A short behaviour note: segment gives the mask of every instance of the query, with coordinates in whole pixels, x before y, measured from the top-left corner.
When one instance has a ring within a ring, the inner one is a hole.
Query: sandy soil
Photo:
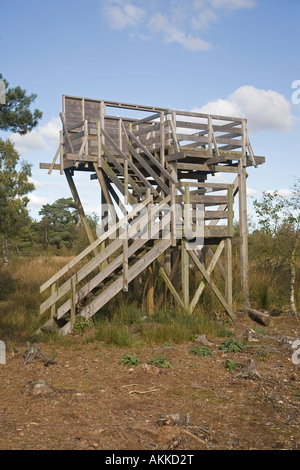
[[[47,365],[42,357],[24,366],[25,343],[7,342],[6,365],[0,365],[0,449],[79,450],[208,450],[235,449],[300,450],[300,367],[292,361],[293,351],[279,339],[288,336],[300,339],[300,319],[285,315],[272,319],[272,327],[260,327],[267,334],[260,337],[259,342],[247,342],[248,347],[238,353],[221,352],[219,347],[224,338],[214,339],[214,355],[207,357],[196,356],[190,352],[196,343],[190,344],[135,348],[130,350],[110,347],[98,341],[87,342],[87,334],[72,336],[66,344],[48,343],[38,343],[46,359],[56,352],[54,362]],[[247,327],[252,328],[259,326],[246,316],[239,316],[234,326],[235,337],[239,337]],[[148,364],[151,358],[161,354],[169,361],[171,368],[161,368]],[[243,371],[249,360],[255,361],[258,373],[251,376],[236,375]],[[140,363],[134,366],[122,364],[122,357],[126,354],[136,355]],[[230,372],[224,367],[228,358],[239,364],[240,368]]]

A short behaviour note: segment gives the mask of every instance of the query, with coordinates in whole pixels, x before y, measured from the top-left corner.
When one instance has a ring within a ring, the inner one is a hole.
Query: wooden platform
[[[52,162],[40,164],[41,169],[48,169],[49,175],[56,169],[65,174],[91,246],[40,288],[42,293],[50,289],[50,295],[42,302],[41,313],[51,312],[47,326],[59,325],[63,334],[70,332],[78,315],[89,318],[95,314],[121,290],[128,291],[128,283],[159,262],[159,272],[180,307],[192,312],[199,302],[204,286],[208,284],[230,317],[235,318],[232,309],[232,272],[231,247],[234,240],[241,246],[241,280],[246,302],[248,297],[248,263],[246,190],[247,166],[257,167],[265,162],[264,157],[254,155],[247,132],[247,121],[241,118],[201,114],[162,108],[67,96],[63,96],[62,123],[59,146]],[[93,239],[73,178],[76,171],[90,172],[91,178],[99,181],[103,204],[107,204],[116,223],[97,240]],[[190,265],[200,271],[203,279],[192,299],[189,287]],[[225,277],[226,291],[223,295],[210,276],[217,265]],[[209,177],[219,173],[232,174],[231,184],[212,183]],[[181,287],[178,292],[172,282],[176,272],[181,274]],[[240,236],[234,237],[233,218],[239,217]],[[193,229],[201,239],[201,247],[192,246]],[[233,214],[234,197],[239,198],[239,214]],[[202,261],[204,252],[211,253],[211,262],[207,265]],[[124,241],[120,229],[124,224],[130,227]],[[122,221],[118,220],[115,208],[117,204],[124,216]],[[158,218],[160,222],[150,225],[149,213]],[[221,266],[220,258],[225,249],[226,266]],[[129,214],[125,208],[129,204],[134,209]],[[116,234],[114,241],[110,239],[112,233]],[[169,237],[161,237],[162,232]]]

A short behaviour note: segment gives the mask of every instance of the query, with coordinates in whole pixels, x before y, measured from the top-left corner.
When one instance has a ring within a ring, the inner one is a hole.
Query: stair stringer
[[[123,289],[123,279],[121,277],[107,287],[105,291],[100,294],[88,305],[81,309],[78,314],[88,320],[118,293]],[[139,275],[165,251],[171,246],[171,240],[169,239],[159,241],[148,253],[147,253],[131,267],[128,270],[128,283],[132,281],[135,277]],[[70,320],[60,330],[61,334],[64,335],[71,333],[72,329],[72,324]]]

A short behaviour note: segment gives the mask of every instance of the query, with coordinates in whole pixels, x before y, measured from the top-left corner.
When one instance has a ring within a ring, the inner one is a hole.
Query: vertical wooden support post
[[[160,114],[160,162],[163,167],[165,166],[165,128],[164,113],[163,110]]]
[[[80,199],[71,174],[70,170],[65,170],[65,174],[74,200],[82,222],[85,231],[89,242],[90,244],[94,242],[94,237],[91,230],[85,215]],[[95,248],[94,252],[95,256],[98,252]]]
[[[189,310],[189,256],[186,247],[187,243],[185,239],[182,239],[181,250],[181,265],[182,287],[183,300],[186,311],[187,310]]]
[[[63,135],[63,131],[60,131],[60,172],[61,176],[63,174],[64,166],[64,160],[63,162],[64,154],[64,149],[63,142],[64,144]]]
[[[101,168],[102,164],[102,143],[101,130],[101,126],[100,121],[96,121],[97,131],[97,162],[98,168]]]
[[[127,229],[124,236],[123,243],[123,292],[128,292],[128,227]]]
[[[148,268],[148,282],[147,301],[147,310],[149,315],[152,316],[154,313],[154,271],[153,264],[151,264]]]
[[[234,201],[233,190],[233,185],[228,185],[228,235],[229,237],[233,237],[234,233],[233,218],[233,205]]]
[[[70,320],[71,324],[71,329],[73,329],[75,323],[76,315],[76,275],[71,277],[71,283],[71,316]]]
[[[56,313],[56,303],[54,303],[51,307],[50,311],[51,313],[51,319],[53,319],[55,317]],[[51,286],[51,296],[55,294],[56,290],[56,282],[54,282]]]
[[[213,155],[213,146],[212,148],[213,140],[213,134],[212,119],[210,114],[208,117],[208,147],[210,159]]]
[[[239,186],[239,228],[241,240],[240,250],[241,276],[241,283],[244,295],[245,305],[249,304],[249,290],[248,267],[248,244],[247,221],[247,205],[246,182],[246,124],[245,120],[242,121],[243,135],[243,153],[242,157],[239,162],[238,168]]]
[[[125,158],[124,160],[124,204],[127,205],[128,203],[129,190],[128,189],[128,162]]]
[[[172,247],[175,247],[176,245],[176,188],[174,184],[172,184],[170,189],[171,197],[171,218],[170,216],[171,222],[171,243]]]
[[[84,129],[85,137],[84,135],[85,142],[84,151],[85,155],[87,155],[89,154],[88,147],[89,146],[88,137],[89,133],[88,122],[86,119],[84,122]]]
[[[226,300],[231,310],[232,308],[232,242],[231,238],[227,238],[225,242],[225,249],[226,265],[225,270],[226,274],[225,281],[225,288]]]

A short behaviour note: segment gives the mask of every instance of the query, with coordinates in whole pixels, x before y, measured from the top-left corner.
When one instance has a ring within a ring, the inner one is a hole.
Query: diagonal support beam
[[[220,302],[221,303],[232,320],[235,320],[235,316],[230,307],[219,290],[216,285],[211,278],[210,274],[207,271],[202,265],[193,251],[189,250],[188,253],[200,271],[203,276],[205,280],[210,286],[212,290],[217,297]]]
[[[213,256],[207,269],[207,273],[210,277],[215,267],[216,266],[221,255],[225,245],[225,241],[223,240],[222,240]],[[192,313],[194,310],[205,287],[205,282],[202,280],[199,286],[196,291],[195,295],[190,304],[190,312]]]
[[[181,298],[177,292],[170,279],[166,273],[161,265],[159,263],[159,273],[166,284],[170,291],[174,297],[176,302],[184,309],[185,309],[185,306]]]

